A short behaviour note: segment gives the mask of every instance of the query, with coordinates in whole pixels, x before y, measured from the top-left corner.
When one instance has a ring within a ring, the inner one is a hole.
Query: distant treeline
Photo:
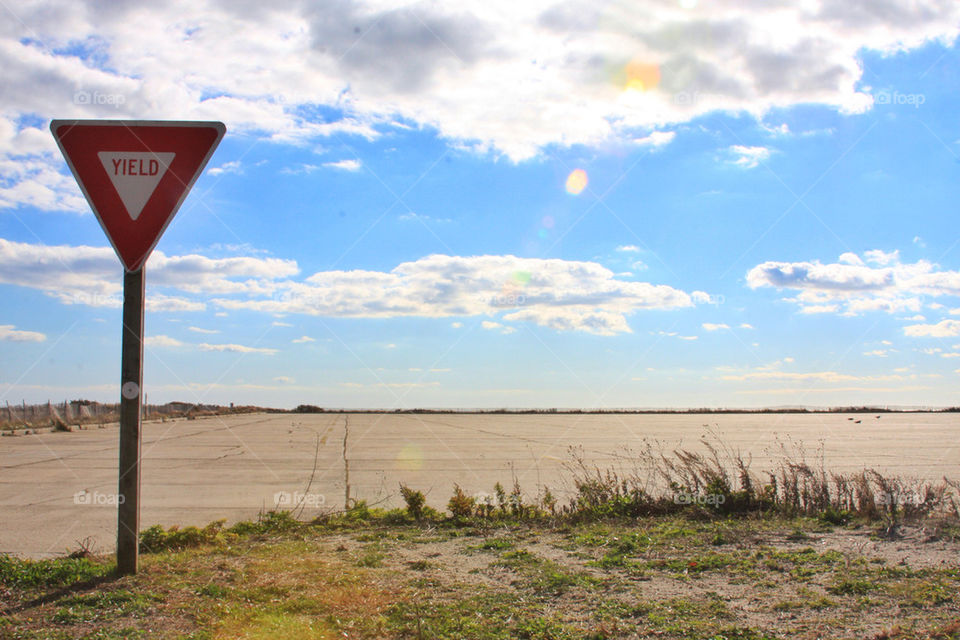
[[[960,412],[960,407],[934,408],[902,408],[859,406],[820,408],[788,407],[781,408],[739,409],[710,408],[662,409],[559,409],[555,408],[537,409],[509,409],[505,408],[487,409],[428,409],[424,408],[402,409],[344,409],[320,407],[315,405],[302,404],[288,412],[307,414],[321,413],[364,414],[505,414],[531,415],[546,414],[681,414],[813,414],[836,413],[947,413]]]

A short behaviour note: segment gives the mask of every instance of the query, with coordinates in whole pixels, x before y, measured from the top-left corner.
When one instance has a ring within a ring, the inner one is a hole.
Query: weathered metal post
[[[139,508],[141,467],[141,400],[144,304],[144,269],[132,272],[126,271],[124,275],[124,297],[122,317],[123,325],[122,336],[119,458],[117,559],[117,570],[120,575],[136,574],[138,567]]]

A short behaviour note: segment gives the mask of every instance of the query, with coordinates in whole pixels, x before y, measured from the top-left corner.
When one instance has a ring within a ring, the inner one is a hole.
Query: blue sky
[[[287,407],[308,403],[336,407],[741,407],[795,405],[958,405],[960,370],[960,227],[956,224],[960,173],[959,7],[932,2],[904,8],[872,2],[746,3],[675,2],[498,4],[332,3],[322,11],[201,3],[104,10],[91,3],[24,3],[2,28],[0,132],[0,399],[13,403],[82,398],[112,401],[118,396],[121,268],[46,129],[53,118],[218,119],[227,124],[227,135],[147,264],[145,390],[150,401],[238,402]]]

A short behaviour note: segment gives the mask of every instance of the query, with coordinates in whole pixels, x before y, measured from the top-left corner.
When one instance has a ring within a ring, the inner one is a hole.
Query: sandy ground
[[[563,496],[570,447],[582,447],[585,460],[592,465],[632,470],[634,465],[623,454],[641,449],[644,439],[660,441],[666,448],[698,448],[698,439],[711,428],[727,446],[752,457],[752,471],[768,470],[780,456],[779,443],[803,443],[812,462],[822,442],[825,467],[835,472],[875,468],[887,473],[936,481],[943,476],[960,478],[960,414],[872,414],[622,415],[532,415],[256,414],[148,424],[144,427],[141,525],[203,524],[220,517],[232,521],[255,518],[259,511],[275,508],[278,492],[303,493],[304,517],[343,506],[349,484],[349,495],[390,506],[398,504],[397,483],[404,482],[427,493],[428,504],[443,508],[455,482],[471,493],[491,492],[497,480],[510,487],[514,478],[529,495],[544,485]],[[109,429],[0,438],[0,552],[39,558],[78,548],[80,540],[103,552],[112,548],[116,527],[117,429]]]

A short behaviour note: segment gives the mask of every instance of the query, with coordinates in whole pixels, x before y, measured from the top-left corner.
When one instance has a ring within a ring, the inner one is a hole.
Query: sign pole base
[[[123,325],[122,336],[119,457],[117,557],[117,571],[119,575],[132,575],[137,573],[138,567],[141,435],[141,416],[144,301],[144,269],[132,272],[126,271],[124,275],[124,298],[122,316]]]

